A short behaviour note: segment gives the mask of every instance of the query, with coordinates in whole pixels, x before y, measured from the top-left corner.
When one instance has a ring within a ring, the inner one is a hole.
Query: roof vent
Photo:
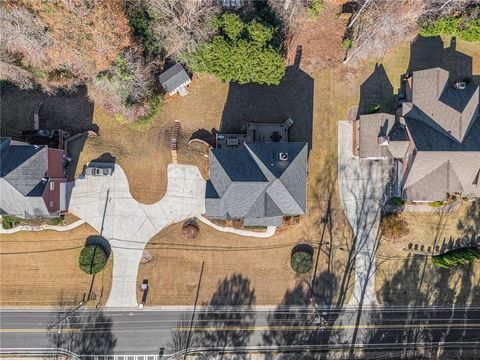
[[[463,90],[465,89],[467,85],[466,82],[458,82],[454,84],[454,88],[458,90]]]
[[[379,136],[377,142],[378,140],[378,145],[389,145],[389,137],[387,136]]]
[[[279,159],[283,161],[289,160],[288,159],[288,153],[279,153]]]

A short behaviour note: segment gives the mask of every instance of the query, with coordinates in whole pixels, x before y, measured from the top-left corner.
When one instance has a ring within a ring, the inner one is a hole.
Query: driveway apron
[[[205,210],[204,202],[205,182],[197,167],[185,165],[169,164],[168,169],[168,184],[165,196],[158,203],[151,205],[144,205],[133,199],[130,193],[127,178],[122,168],[116,165],[112,176],[102,177],[89,176],[76,180],[71,195],[69,210],[74,214],[84,220],[110,241],[114,257],[112,288],[107,303],[107,307],[130,307],[137,306],[136,289],[138,269],[145,246],[152,237],[164,228],[174,223],[203,214]]]

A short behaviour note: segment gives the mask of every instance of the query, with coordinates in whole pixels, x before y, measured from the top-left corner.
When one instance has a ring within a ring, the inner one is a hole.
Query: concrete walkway
[[[375,262],[375,256],[377,244],[377,237],[380,219],[380,212],[389,183],[389,176],[394,164],[389,160],[380,160],[376,161],[354,158],[352,152],[352,123],[348,121],[340,121],[338,127],[338,170],[341,205],[354,232],[355,264],[355,280],[353,292],[350,300],[349,305],[374,305],[378,303],[374,290]]]
[[[69,210],[92,226],[109,241],[113,251],[114,259],[112,288],[107,303],[107,307],[128,307],[137,306],[136,289],[138,269],[144,248],[150,238],[169,225],[191,217],[198,216],[205,212],[204,204],[205,182],[196,166],[176,165],[170,164],[168,168],[168,185],[166,194],[162,200],[152,205],[144,205],[133,199],[130,193],[127,178],[122,168],[116,164],[114,174],[110,177],[97,177],[89,176],[76,180],[72,192]]]
[[[50,230],[62,232],[71,230],[75,228],[80,226],[85,223],[85,220],[81,219],[67,225],[40,225],[36,226],[32,225],[20,225],[15,227],[11,229],[4,229],[0,225],[0,234],[10,234],[22,231],[41,231]]]
[[[267,238],[271,237],[275,234],[276,230],[276,226],[268,226],[265,232],[244,230],[240,229],[236,229],[232,227],[223,227],[215,224],[206,218],[202,216],[197,216],[197,219],[203,223],[213,228],[218,231],[223,232],[235,234],[241,236],[261,238]]]

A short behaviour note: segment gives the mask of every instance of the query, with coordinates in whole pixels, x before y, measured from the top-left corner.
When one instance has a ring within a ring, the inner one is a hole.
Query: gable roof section
[[[216,218],[248,218],[250,223],[261,222],[263,218],[266,223],[275,223],[284,215],[298,215],[306,212],[306,201],[307,151],[308,147],[306,143],[293,143],[279,144],[291,146],[279,146],[275,143],[264,143],[260,144],[246,144],[245,148],[237,149],[211,149],[210,155],[210,179],[207,183],[206,200],[206,207],[207,215]],[[288,160],[279,160],[279,152],[288,153]]]
[[[267,179],[253,158],[245,148],[239,149],[211,149],[211,151],[222,168],[231,181],[258,182],[267,181]]]
[[[416,156],[405,183],[404,188],[409,199],[427,201],[444,200],[447,193],[461,192],[466,196],[480,196],[480,188],[475,183],[475,179],[480,167],[480,152],[419,152]]]
[[[17,145],[11,145],[1,150],[1,176],[6,180],[22,194],[25,196],[39,196],[38,194],[42,180],[46,175],[48,167],[48,150],[47,146]]]
[[[306,143],[296,142],[291,142],[289,143],[252,143],[246,144],[246,147],[250,149],[262,163],[266,169],[278,179],[290,165],[304,147]],[[280,160],[279,154],[282,153],[287,154],[287,160]]]
[[[4,178],[0,178],[0,210],[8,214],[14,215],[27,218],[42,216],[47,216],[49,212],[42,196],[25,196],[14,187]]]
[[[170,92],[176,89],[185,82],[190,81],[190,78],[185,70],[181,64],[177,63],[159,75],[159,80],[162,86],[164,87],[165,91]]]
[[[427,69],[413,72],[413,83],[412,102],[427,115],[427,119],[431,119],[455,139],[459,142],[463,141],[477,115],[477,111],[479,102],[479,87],[469,83],[465,89],[461,90],[455,89],[449,81],[449,72],[440,68]]]
[[[390,114],[382,113],[377,113],[375,114],[360,115],[360,132],[359,141],[360,157],[371,158],[390,157],[392,156],[387,146],[377,144],[379,136],[387,137],[393,127],[395,120],[395,116]]]
[[[443,129],[436,124],[432,125],[428,122],[434,122],[428,116],[419,109],[414,106],[412,110],[406,114],[405,119],[412,140],[417,150],[422,151],[480,151],[480,120],[478,119],[471,124],[470,128],[463,141],[460,143],[452,137]]]
[[[426,201],[445,200],[448,193],[449,194],[453,194],[457,192],[461,193],[463,190],[462,186],[455,171],[451,166],[450,161],[445,161],[445,162],[416,182],[412,185],[406,188],[407,197],[419,200]]]

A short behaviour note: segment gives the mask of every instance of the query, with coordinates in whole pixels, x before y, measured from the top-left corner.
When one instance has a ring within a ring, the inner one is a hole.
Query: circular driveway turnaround
[[[169,164],[168,169],[168,184],[165,197],[154,205],[144,205],[133,199],[130,193],[127,178],[122,168],[117,164],[112,176],[101,177],[89,176],[77,179],[73,185],[69,207],[69,211],[84,220],[103,236],[109,240],[114,256],[112,287],[106,306],[111,307],[129,307],[138,306],[136,295],[136,286],[138,269],[144,248],[150,239],[165,227],[191,217],[199,216],[205,212],[204,197],[206,184],[197,167],[186,165]]]

